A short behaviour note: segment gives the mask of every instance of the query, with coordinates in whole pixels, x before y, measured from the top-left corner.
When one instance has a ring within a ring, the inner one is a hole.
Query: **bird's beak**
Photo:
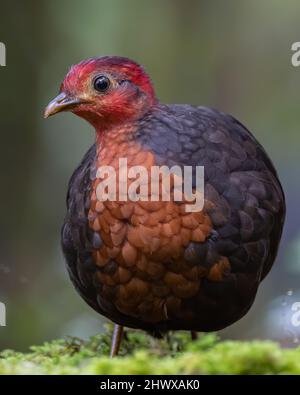
[[[44,112],[44,118],[47,118],[53,115],[62,111],[69,111],[71,110],[78,105],[83,103],[80,99],[68,96],[66,93],[62,92],[47,105]]]

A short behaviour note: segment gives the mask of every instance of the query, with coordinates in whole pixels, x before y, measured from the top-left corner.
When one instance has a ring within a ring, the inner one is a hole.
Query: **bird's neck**
[[[137,123],[127,123],[129,124],[115,125],[103,127],[96,128],[96,142],[97,156],[99,157],[103,155],[103,153],[115,147],[122,148],[121,151],[125,152],[128,145],[132,143],[136,129],[137,129]]]

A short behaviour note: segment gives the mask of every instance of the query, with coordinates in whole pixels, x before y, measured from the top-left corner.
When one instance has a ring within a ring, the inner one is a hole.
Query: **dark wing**
[[[62,229],[61,236],[62,247],[70,277],[76,289],[89,305],[99,311],[99,307],[96,303],[97,299],[96,289],[92,285],[92,276],[95,270],[95,266],[93,263],[91,253],[92,249],[93,237],[88,225],[88,214],[90,199],[90,194],[94,160],[96,153],[95,144],[87,152],[82,161],[73,174],[69,182],[67,197],[67,212]]]
[[[208,257],[209,253],[215,251],[229,259],[232,273],[254,273],[261,281],[269,271],[275,259],[285,217],[285,206],[284,195],[273,164],[262,147],[248,130],[239,122],[232,117],[209,108],[184,105],[173,105],[171,106],[159,106],[155,112],[146,116],[137,134],[141,144],[156,154],[156,159],[159,164],[189,166],[203,165],[205,169],[205,199],[213,204],[213,208],[206,207],[213,224],[213,237],[205,243],[194,247],[195,258],[200,255]]]
[[[269,188],[273,190],[272,198],[269,200],[265,198],[264,207],[271,212],[272,219],[270,219],[272,227],[269,236],[270,243],[269,250],[269,254],[264,264],[261,277],[261,282],[269,272],[275,260],[277,253],[282,233],[286,213],[285,198],[283,189],[279,180],[277,172],[271,160],[264,149],[251,133],[244,125],[234,118],[230,116],[228,116],[237,128],[244,133],[246,133],[256,146],[260,159],[268,169],[267,173],[271,180],[266,181]],[[264,218],[262,210],[260,215]]]

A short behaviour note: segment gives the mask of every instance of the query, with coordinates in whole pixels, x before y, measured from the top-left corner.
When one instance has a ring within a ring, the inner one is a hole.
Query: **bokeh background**
[[[59,234],[65,210],[65,198],[68,179],[95,137],[90,126],[71,114],[63,114],[45,121],[42,117],[43,108],[58,91],[59,85],[70,65],[86,57],[114,54],[130,57],[144,65],[152,77],[159,98],[164,102],[201,104],[218,108],[235,116],[252,130],[273,159],[286,192],[288,210],[285,229],[279,255],[272,271],[260,288],[254,306],[244,319],[219,333],[223,338],[242,339],[260,338],[277,339],[287,346],[297,345],[297,328],[290,325],[291,303],[300,299],[299,162],[300,136],[300,69],[291,65],[291,44],[300,40],[299,18],[300,14],[300,1],[260,0],[244,1],[236,0],[190,1],[176,0],[51,0],[0,0],[0,40],[7,46],[7,67],[0,67],[0,219],[0,301],[7,306],[7,327],[0,327],[0,349],[7,348],[26,350],[29,345],[68,335],[87,337],[103,330],[104,320],[89,308],[76,293],[67,275],[60,249]]]

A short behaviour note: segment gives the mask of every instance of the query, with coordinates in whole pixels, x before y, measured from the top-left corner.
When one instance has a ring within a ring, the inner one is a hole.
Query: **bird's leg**
[[[112,340],[110,356],[112,358],[118,355],[122,338],[123,332],[123,326],[116,324],[115,323],[113,333]]]
[[[191,339],[194,341],[198,339],[198,333],[195,331],[191,331]]]

